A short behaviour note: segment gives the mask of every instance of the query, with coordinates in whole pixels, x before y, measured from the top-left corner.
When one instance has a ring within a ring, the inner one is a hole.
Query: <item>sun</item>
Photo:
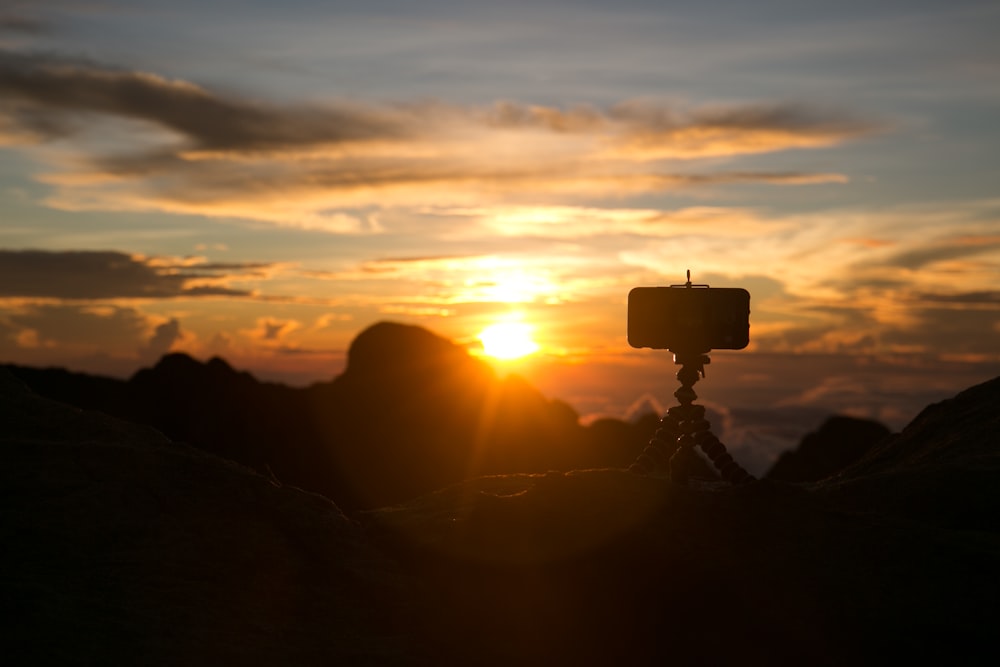
[[[523,322],[508,321],[494,324],[487,327],[479,334],[478,338],[482,343],[486,355],[503,360],[515,359],[537,352],[540,346],[531,337],[533,327]]]

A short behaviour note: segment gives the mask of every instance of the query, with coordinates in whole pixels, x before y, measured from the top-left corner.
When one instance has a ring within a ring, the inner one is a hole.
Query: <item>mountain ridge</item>
[[[972,665],[996,664],[995,619],[1000,617],[1000,586],[995,578],[1000,542],[995,510],[1000,505],[999,378],[929,407],[897,437],[886,439],[858,463],[819,482],[792,484],[766,480],[736,487],[708,481],[679,486],[663,476],[636,476],[614,468],[475,477],[404,502],[347,516],[324,497],[285,486],[218,456],[171,440],[156,430],[37,396],[0,369],[0,489],[11,502],[0,508],[0,604],[4,610],[3,645],[12,664],[165,664],[582,665],[679,663],[728,665],[879,664],[932,659]],[[983,510],[970,521],[973,496]]]
[[[347,509],[370,508],[405,500],[477,474],[538,471],[607,465],[628,466],[652,434],[649,420],[615,429],[582,427],[573,408],[560,401],[547,398],[517,375],[498,376],[489,366],[455,344],[420,327],[382,321],[361,332],[352,343],[343,374],[303,389],[262,382],[217,357],[202,363],[183,353],[167,354],[151,368],[139,370],[125,381],[74,374],[61,370],[6,366],[38,393],[80,407],[158,428],[173,440],[184,441],[294,485],[322,493]]]
[[[6,501],[0,512],[0,591],[0,610],[6,620],[0,634],[6,664],[317,664],[330,660],[351,663],[407,664],[406,609],[398,567],[368,544],[361,529],[324,497],[279,485],[231,461],[170,440],[158,431],[40,397],[0,368],[0,489]],[[370,607],[369,615],[353,614],[351,609]]]
[[[499,377],[491,367],[461,347],[419,326],[381,321],[362,331],[350,344],[345,371],[333,378],[301,389],[262,381],[217,357],[201,362],[184,353],[171,353],[123,381],[53,369],[6,366],[39,393],[75,405],[160,429],[173,440],[184,441],[299,487],[322,493],[347,509],[366,509],[399,502],[477,475],[600,467],[626,467],[634,461],[657,428],[655,417],[627,420],[604,418],[583,426],[571,406],[546,397],[515,373]],[[783,458],[806,462],[806,467],[820,465],[827,475],[857,459],[879,434],[852,418],[838,417],[838,423],[853,429],[850,448],[838,434],[830,434],[825,445],[813,452],[790,452]]]

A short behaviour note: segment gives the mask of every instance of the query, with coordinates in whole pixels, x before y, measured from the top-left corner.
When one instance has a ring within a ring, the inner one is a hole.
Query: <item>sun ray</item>
[[[536,352],[541,348],[532,338],[533,327],[527,323],[515,321],[502,321],[486,327],[478,336],[483,346],[484,353],[496,359],[507,360],[516,359]]]

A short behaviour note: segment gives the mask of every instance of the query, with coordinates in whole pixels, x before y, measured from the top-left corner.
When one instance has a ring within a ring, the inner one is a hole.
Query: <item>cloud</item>
[[[970,202],[962,209],[945,206],[858,212],[850,209],[780,216],[758,209],[703,206],[673,210],[521,205],[420,208],[415,222],[396,231],[416,235],[422,232],[436,239],[410,256],[396,255],[363,261],[328,272],[305,272],[308,278],[337,282],[335,289],[345,302],[416,317],[451,314],[473,331],[485,319],[480,307],[515,306],[539,319],[563,348],[591,347],[620,335],[621,300],[632,286],[680,283],[689,267],[695,281],[720,286],[742,286],[752,291],[751,344],[757,352],[840,354],[879,354],[930,353],[940,349],[935,327],[925,324],[924,311],[931,308],[982,309],[994,307],[995,250],[913,272],[893,265],[897,256],[952,242],[940,230],[953,228],[954,245],[983,247],[994,223],[989,202]],[[990,354],[988,341],[976,335],[962,354]],[[985,316],[976,326],[993,335],[994,322]],[[470,254],[433,254],[444,248],[465,248]],[[584,329],[568,322],[585,322],[589,343],[580,342]],[[440,246],[439,238],[457,241],[449,246]],[[387,224],[396,225],[391,212],[386,212]],[[590,314],[574,309],[586,303]],[[558,305],[558,315],[545,311]]]
[[[188,337],[181,329],[179,322],[175,317],[165,321],[160,317],[148,315],[135,308],[113,305],[36,303],[9,305],[0,310],[0,354],[4,359],[37,366],[63,366],[102,374],[127,375],[135,371],[136,363],[150,363],[169,351],[175,343]]]
[[[96,113],[148,122],[175,133],[187,141],[189,149],[209,151],[261,151],[397,137],[404,132],[401,115],[388,109],[356,108],[346,105],[314,109],[305,107],[283,108],[215,94],[188,82],[168,79],[154,74],[112,68],[81,60],[0,51],[0,87],[8,101],[16,101],[42,113]]]
[[[605,111],[589,106],[581,106],[566,110],[548,107],[520,105],[510,102],[499,102],[484,115],[489,126],[507,129],[535,129],[561,134],[592,134],[605,137],[610,152],[646,159],[710,157],[831,145],[884,130],[883,124],[841,111],[792,103],[754,104],[728,107],[720,106],[691,109],[667,106],[647,100],[630,100],[618,104]]]
[[[257,324],[257,330],[252,334],[257,338],[264,341],[278,341],[284,338],[288,334],[300,327],[300,323],[293,320],[278,320],[271,318],[259,318]]]
[[[997,327],[1000,322],[1000,300],[993,300],[986,309],[981,302],[976,302],[976,307],[954,307],[940,308],[930,307],[913,309],[913,324],[905,328],[892,328],[882,333],[883,340],[912,349],[944,356],[959,354],[978,354],[995,361],[1000,359],[1000,338],[997,334]]]
[[[398,283],[402,281],[416,288],[404,294],[396,290],[366,300],[380,305],[381,312],[429,315],[446,315],[452,312],[447,306],[459,304],[477,304],[560,303],[569,298],[579,287],[582,279],[572,274],[577,267],[572,259],[562,260],[544,257],[485,255],[434,257],[430,256],[385,258],[368,261],[355,268],[339,272],[309,272],[310,276],[318,279],[360,283],[373,281]]]
[[[124,298],[140,298],[153,299],[222,296],[234,297],[249,296],[250,292],[227,287],[224,283],[239,272],[266,269],[269,265],[257,263],[212,264],[199,260],[168,259],[127,254],[114,251],[76,251],[0,250],[0,298],[22,297],[85,300]]]
[[[48,25],[44,22],[27,16],[14,14],[4,14],[0,13],[0,33],[4,32],[25,33],[23,34],[34,35],[43,33],[48,30]]]
[[[618,253],[623,262],[649,272],[650,284],[679,282],[686,268],[694,268],[696,280],[718,285],[748,286],[751,291],[751,346],[759,352],[883,355],[918,354],[997,358],[996,335],[1000,298],[996,293],[996,268],[1000,253],[996,232],[996,200],[951,204],[910,206],[868,211],[837,210],[770,218],[765,212],[710,210],[703,223],[664,225],[662,236],[641,235]],[[765,290],[751,283],[754,276],[768,276],[774,284]]]
[[[842,112],[796,104],[749,105],[740,107],[709,107],[681,113],[645,102],[625,102],[612,109],[611,117],[623,125],[615,150],[644,159],[709,157],[766,152],[779,150],[828,146],[883,130],[880,124]]]
[[[902,285],[880,288],[840,285],[845,292],[835,299],[783,297],[785,303],[777,308],[770,304],[765,306],[765,321],[769,317],[776,321],[752,326],[755,350],[776,352],[866,355],[930,355],[944,358],[962,354],[966,359],[1000,360],[1000,339],[995,335],[1000,322],[1000,293],[993,291],[920,293]]]
[[[0,317],[0,353],[6,355],[18,347],[17,338],[21,330],[15,325]]]
[[[913,295],[917,301],[943,305],[954,305],[964,307],[983,307],[1000,310],[1000,291],[994,290],[990,291],[983,291],[945,294],[924,293]]]
[[[890,257],[886,263],[891,266],[914,270],[918,270],[934,263],[951,260],[962,259],[992,252],[1000,249],[1000,236],[992,235],[971,236],[960,235],[937,240],[934,244],[921,246],[901,252]]]
[[[664,237],[696,233],[730,237],[737,236],[750,236],[778,230],[784,226],[780,221],[768,220],[751,210],[708,206],[697,206],[668,211],[658,209],[604,208],[573,206],[528,206],[506,205],[489,207],[463,207],[428,209],[427,214],[462,220],[464,224],[456,226],[470,235],[486,233],[490,235],[521,238],[578,239],[595,236],[617,236]]]
[[[137,349],[139,343],[144,341],[147,331],[151,328],[147,317],[135,309],[110,306],[86,306],[41,304],[25,306],[7,314],[7,321],[18,329],[23,341],[29,333],[36,346],[45,347],[57,346],[65,350],[83,348],[101,350]]]
[[[663,166],[662,161],[716,158],[833,145],[878,131],[881,125],[843,112],[794,104],[738,105],[688,109],[645,101],[628,101],[603,109],[587,106],[564,109],[501,101],[488,107],[463,107],[435,102],[390,105],[335,101],[322,104],[283,104],[254,100],[146,72],[120,69],[81,59],[0,50],[0,139],[23,144],[61,138],[60,149],[44,154],[55,169],[39,178],[55,187],[49,205],[72,210],[155,210],[220,217],[236,217],[341,233],[368,233],[382,231],[376,220],[343,212],[353,206],[377,204],[460,204],[529,194],[555,198],[581,195],[613,196],[732,183],[796,185],[846,182],[843,173],[725,170],[685,172]]]
[[[139,353],[140,359],[146,361],[154,361],[158,359],[169,352],[175,342],[183,340],[184,336],[181,330],[179,321],[175,318],[172,319],[157,326],[146,345],[139,349]]]
[[[436,103],[401,105],[368,105],[343,101],[320,106],[278,105],[216,93],[187,81],[170,79],[151,73],[116,68],[89,61],[40,54],[0,51],[0,87],[8,103],[21,104],[41,114],[99,114],[147,122],[184,138],[187,155],[210,158],[234,152],[250,155],[372,142],[376,153],[387,143],[394,144],[392,155],[429,137],[441,140],[483,127],[505,130],[540,130],[545,135],[594,135],[628,149],[637,145],[652,146],[666,157],[764,152],[804,146],[827,145],[878,131],[881,125],[843,113],[793,104],[752,105],[679,110],[650,102],[626,101],[605,111],[589,107],[568,110],[503,102],[486,109],[467,109]]]

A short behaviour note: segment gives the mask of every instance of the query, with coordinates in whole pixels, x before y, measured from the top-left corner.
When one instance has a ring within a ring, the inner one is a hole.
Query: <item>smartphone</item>
[[[668,287],[638,287],[631,290],[628,296],[628,314],[627,331],[629,345],[638,348],[666,349],[676,352],[706,352],[713,349],[744,349],[749,342],[750,293],[743,288],[719,288],[684,286]]]

